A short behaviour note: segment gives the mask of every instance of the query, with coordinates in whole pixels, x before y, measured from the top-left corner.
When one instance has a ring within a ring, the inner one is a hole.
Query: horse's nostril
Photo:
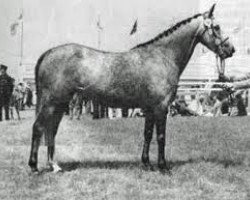
[[[234,47],[232,47],[232,53],[235,53],[236,51]]]

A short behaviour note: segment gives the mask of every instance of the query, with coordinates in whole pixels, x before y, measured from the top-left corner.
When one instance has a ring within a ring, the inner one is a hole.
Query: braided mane
[[[180,22],[179,22],[175,25],[161,33],[154,38],[146,42],[139,44],[132,48],[133,49],[135,49],[141,47],[145,47],[164,37],[169,36],[174,32],[180,28],[181,26],[191,22],[192,20],[197,18],[203,15],[204,14],[198,13],[200,14],[197,14]]]

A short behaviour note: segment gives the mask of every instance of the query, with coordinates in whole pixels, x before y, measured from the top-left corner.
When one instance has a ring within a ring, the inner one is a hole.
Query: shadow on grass
[[[215,158],[211,158],[199,157],[201,158],[193,159],[191,158],[187,160],[183,161],[170,161],[169,164],[171,169],[175,167],[179,167],[188,164],[195,164],[203,162],[208,163],[212,163],[221,165],[226,168],[232,166],[232,167],[239,166],[243,164],[243,160],[239,160],[225,159],[220,159],[213,157]]]
[[[70,162],[59,162],[60,167],[62,167],[63,171],[72,171],[74,170],[83,168],[88,169],[142,169],[147,170],[140,161],[101,161],[103,160],[96,161],[92,160],[94,161],[87,160],[87,161],[80,162],[76,161]],[[190,159],[183,161],[171,161],[168,163],[170,167],[170,169],[177,167],[177,168],[183,166],[187,164],[196,164],[201,162],[212,163],[222,165],[226,168],[230,166],[238,166],[243,164],[243,161],[235,160],[231,160],[223,159],[225,160],[220,160],[216,158],[206,158],[203,157],[195,159]],[[156,164],[153,164],[152,172],[153,171],[158,168]]]
[[[91,168],[102,169],[129,169],[140,168],[142,164],[141,163],[140,161],[101,161],[103,160],[96,161],[92,161],[88,160],[86,161],[80,162],[76,161],[70,162],[59,162],[60,167],[65,171],[71,171],[82,168],[91,169]]]

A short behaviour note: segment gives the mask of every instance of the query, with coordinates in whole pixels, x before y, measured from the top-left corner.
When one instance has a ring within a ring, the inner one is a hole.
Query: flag
[[[250,47],[248,48],[247,49],[247,54],[250,55]]]
[[[23,14],[21,13],[18,18],[18,20],[22,20],[23,16]]]
[[[23,14],[21,13],[15,22],[13,22],[10,26],[10,34],[13,36],[17,34],[18,28],[20,22],[23,18]]]
[[[16,35],[19,24],[18,22],[13,22],[15,23],[11,24],[10,29],[10,33],[12,36]]]
[[[240,32],[241,28],[242,27],[237,27],[233,29],[233,33],[236,34]]]
[[[103,26],[102,28],[100,21],[100,17],[97,18],[99,18],[97,22],[97,27],[99,30],[103,30]]]
[[[137,32],[137,28],[138,24],[137,26],[137,20],[136,20],[130,33],[130,35],[132,35]]]
[[[243,25],[242,21],[239,21],[237,26],[233,29],[233,34],[237,34],[238,33],[242,30],[243,26]]]

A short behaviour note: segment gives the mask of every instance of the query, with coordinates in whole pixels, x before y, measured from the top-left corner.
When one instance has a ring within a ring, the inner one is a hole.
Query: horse
[[[215,20],[214,15],[215,3],[209,11],[197,14],[180,22],[148,41],[137,45],[133,48],[124,52],[111,52],[103,51],[74,43],[61,45],[51,49],[42,54],[38,60],[35,69],[35,75],[37,91],[37,98],[36,117],[33,128],[30,156],[28,163],[32,172],[39,172],[37,167],[38,159],[39,142],[43,134],[48,135],[47,148],[48,162],[54,171],[60,170],[58,164],[53,161],[55,148],[55,137],[64,112],[74,93],[80,88],[86,100],[96,99],[103,105],[111,107],[124,108],[142,108],[145,113],[144,142],[141,159],[143,164],[147,169],[151,167],[149,156],[149,152],[154,126],[156,126],[156,130],[158,147],[158,170],[169,171],[171,166],[165,161],[165,133],[168,108],[175,97],[180,77],[192,55],[197,44],[200,43],[204,45],[223,59],[233,56],[235,50],[233,45],[229,42],[229,38],[223,36],[219,25]]]

